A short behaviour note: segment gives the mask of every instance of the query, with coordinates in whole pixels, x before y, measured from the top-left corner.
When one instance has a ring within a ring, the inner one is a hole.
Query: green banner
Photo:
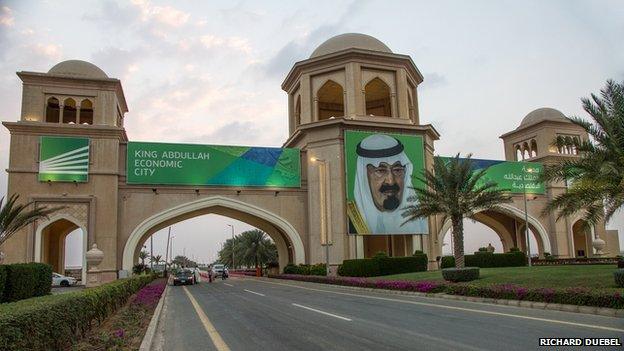
[[[412,135],[350,131],[345,131],[345,154],[347,185],[346,193],[349,234],[374,234],[383,235],[406,234],[428,234],[428,224],[426,219],[421,219],[404,224],[403,212],[408,204],[407,198],[414,194],[412,187],[420,187],[424,185],[416,178],[423,174],[424,166],[424,143],[422,137]]]
[[[70,182],[88,182],[89,158],[89,138],[83,138],[63,137],[49,136],[41,136],[40,141],[39,173],[38,176],[39,181]]]
[[[497,160],[472,159],[475,171],[486,168],[488,169],[482,179],[482,183],[489,181],[496,183],[499,189],[505,190],[515,194],[520,194],[524,193],[525,186],[527,194],[545,194],[545,189],[544,184],[538,181],[539,176],[543,171],[543,166],[541,163],[527,162],[503,161]],[[445,159],[450,159],[450,157],[442,157]]]
[[[284,148],[229,146],[140,142],[129,142],[127,150],[127,184],[195,185],[226,186],[241,187],[252,186],[265,187],[300,187],[300,149]]]

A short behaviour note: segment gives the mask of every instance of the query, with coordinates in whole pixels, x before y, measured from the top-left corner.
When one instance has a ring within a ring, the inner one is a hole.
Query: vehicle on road
[[[65,276],[55,272],[53,272],[52,277],[52,286],[59,286],[66,287],[74,285],[78,284],[77,283],[77,279],[72,277]]]
[[[197,283],[197,281],[193,272],[189,269],[184,269],[177,271],[174,275],[173,280],[173,284],[174,286],[181,285],[192,285]]]
[[[224,271],[227,269],[224,264],[214,264],[212,268],[213,274],[214,277],[218,277],[222,276]]]

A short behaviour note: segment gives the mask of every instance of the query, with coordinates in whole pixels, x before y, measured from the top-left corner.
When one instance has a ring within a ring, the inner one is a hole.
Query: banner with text
[[[127,184],[195,185],[230,186],[240,187],[251,186],[274,187],[300,187],[300,149],[285,148],[230,146],[187,144],[160,143],[146,142],[129,142],[127,150]]]
[[[527,194],[545,194],[545,189],[544,184],[538,181],[539,176],[543,171],[543,167],[542,163],[506,161],[497,160],[472,159],[474,165],[475,171],[488,168],[482,179],[483,182],[491,181],[497,184],[499,189],[503,189],[515,194],[523,194],[525,186]],[[450,157],[443,157],[446,159],[450,159]]]
[[[38,177],[39,181],[70,182],[88,182],[89,158],[89,138],[83,138],[63,137],[49,136],[42,136],[40,139],[40,157]]]

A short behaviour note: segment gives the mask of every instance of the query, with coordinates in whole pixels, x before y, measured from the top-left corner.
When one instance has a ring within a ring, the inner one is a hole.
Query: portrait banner
[[[182,144],[143,142],[129,142],[127,150],[127,184],[195,185],[245,187],[268,187],[283,188],[300,187],[301,182],[300,171],[300,149],[286,148]]]
[[[423,187],[424,185],[418,178],[422,177],[425,165],[424,158],[424,142],[421,136],[398,134],[355,131],[345,131],[345,163],[347,182],[346,192],[349,234],[373,235],[428,234],[428,223],[426,218],[404,223],[405,219],[402,215],[408,204],[407,199],[415,193],[412,187]]]

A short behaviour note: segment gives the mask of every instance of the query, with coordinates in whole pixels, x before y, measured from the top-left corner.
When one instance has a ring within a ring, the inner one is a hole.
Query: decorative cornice
[[[13,135],[58,135],[85,136],[93,138],[112,138],[117,139],[121,142],[127,141],[128,139],[125,129],[122,127],[118,127],[99,125],[60,124],[58,123],[38,122],[24,121],[10,122],[1,122],[9,131]]]

